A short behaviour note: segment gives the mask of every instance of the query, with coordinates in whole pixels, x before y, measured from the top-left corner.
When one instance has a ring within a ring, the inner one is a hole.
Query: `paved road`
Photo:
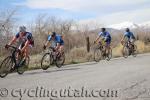
[[[104,60],[97,63],[93,62],[75,65],[69,65],[59,69],[55,67],[56,68],[50,68],[46,71],[40,70],[29,71],[22,75],[17,75],[19,74],[15,73],[9,75],[5,78],[4,79],[0,79],[0,100],[56,100],[150,100],[150,54],[141,54],[143,55],[138,55],[136,58],[132,57],[126,58],[128,59],[122,58],[116,58],[109,61],[109,62]]]

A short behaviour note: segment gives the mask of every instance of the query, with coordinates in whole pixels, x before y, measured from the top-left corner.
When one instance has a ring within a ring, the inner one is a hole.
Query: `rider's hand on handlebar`
[[[6,43],[5,48],[8,49],[8,44],[7,45]]]
[[[122,39],[121,42],[122,46],[124,42]]]
[[[43,47],[44,51],[46,48],[45,44]]]

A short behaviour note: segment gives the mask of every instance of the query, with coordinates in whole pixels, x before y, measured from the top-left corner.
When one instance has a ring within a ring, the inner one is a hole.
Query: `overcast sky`
[[[75,19],[76,20],[83,23],[86,22],[90,21],[94,21],[107,25],[115,24],[127,21],[129,21],[137,23],[142,23],[148,21],[150,21],[150,0],[0,0],[0,9],[3,10],[9,8],[14,8],[19,6],[18,14],[17,17],[24,23],[25,23],[33,19],[37,14],[42,13],[46,13],[53,16],[60,16],[63,18]]]

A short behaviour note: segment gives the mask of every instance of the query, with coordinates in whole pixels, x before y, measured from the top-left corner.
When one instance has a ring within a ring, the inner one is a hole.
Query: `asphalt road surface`
[[[9,74],[6,78],[0,79],[0,100],[150,100],[150,54],[146,53],[148,54],[143,54],[139,55],[136,57],[132,57],[132,56],[126,59],[124,58],[115,58],[108,61],[103,60],[97,63],[96,62],[92,62],[74,65],[63,66],[62,68],[49,68],[48,70],[44,71],[42,69],[38,70],[30,71],[26,72],[22,75],[18,75],[17,73]]]

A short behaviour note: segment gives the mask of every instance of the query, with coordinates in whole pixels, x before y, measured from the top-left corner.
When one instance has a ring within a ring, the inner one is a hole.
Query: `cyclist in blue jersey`
[[[110,49],[111,40],[111,36],[109,32],[107,32],[105,28],[101,28],[101,31],[98,35],[98,36],[94,42],[95,43],[101,38],[105,43],[106,53],[107,55]]]
[[[56,49],[55,50],[60,52],[61,54],[63,52],[64,48],[64,42],[61,35],[56,34],[56,32],[52,32],[50,36],[49,34],[47,41],[43,47],[45,50],[46,48],[51,41],[55,44],[50,44],[52,45],[54,45],[52,46]]]
[[[125,32],[121,41],[122,45],[124,43],[130,42],[133,46],[135,41],[135,36],[134,35],[130,30],[129,28],[126,28]]]

